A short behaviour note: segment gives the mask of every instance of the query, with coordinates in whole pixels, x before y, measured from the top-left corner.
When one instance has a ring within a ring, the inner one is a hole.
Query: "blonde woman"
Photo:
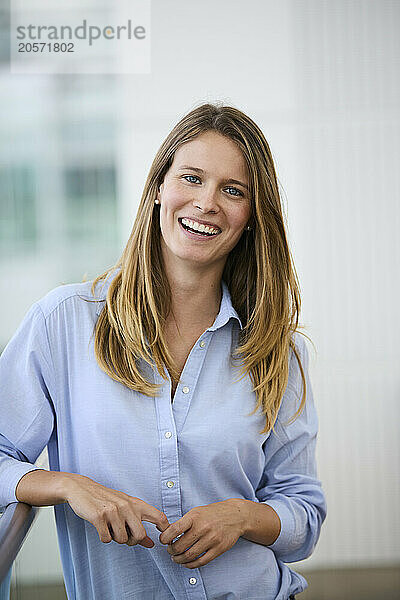
[[[288,600],[308,587],[305,579],[285,564],[307,558],[316,545],[326,513],[325,496],[317,476],[315,450],[318,423],[308,372],[308,350],[298,326],[300,295],[286,235],[275,169],[268,144],[260,128],[244,113],[230,106],[202,104],[183,117],[163,142],[150,169],[131,234],[119,261],[94,281],[56,287],[32,306],[1,356],[0,505],[20,500],[35,506],[54,505],[66,589],[69,599],[202,600]],[[47,444],[50,470],[40,469],[33,464]]]

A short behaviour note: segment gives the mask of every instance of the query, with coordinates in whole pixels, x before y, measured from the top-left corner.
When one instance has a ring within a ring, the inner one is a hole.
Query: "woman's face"
[[[165,259],[173,261],[177,259],[187,261],[197,266],[207,266],[217,263],[221,263],[222,270],[228,255],[237,243],[251,215],[251,202],[248,188],[249,184],[247,169],[244,158],[238,146],[230,139],[214,131],[207,131],[191,141],[184,143],[175,153],[173,162],[160,187],[157,197],[160,202],[160,225],[162,236],[161,242]],[[190,232],[188,228],[201,228],[203,232]],[[204,231],[204,224],[209,224],[210,229]]]

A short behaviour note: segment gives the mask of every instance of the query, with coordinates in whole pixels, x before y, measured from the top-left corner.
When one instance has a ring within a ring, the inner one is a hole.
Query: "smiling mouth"
[[[215,237],[221,233],[221,230],[215,233],[211,233],[204,231],[200,231],[193,229],[187,225],[182,222],[182,218],[178,218],[178,220],[182,228],[191,233],[199,236],[206,237]]]

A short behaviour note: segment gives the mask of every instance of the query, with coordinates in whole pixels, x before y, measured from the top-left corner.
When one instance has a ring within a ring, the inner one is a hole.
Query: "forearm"
[[[266,504],[260,502],[256,502],[244,499],[236,499],[242,508],[244,516],[242,537],[251,541],[267,546],[273,544],[280,534],[281,524],[279,517],[273,508]]]
[[[64,503],[66,500],[66,488],[68,480],[75,474],[64,472],[41,470],[34,470],[25,474],[19,481],[16,487],[16,497],[18,501],[27,503],[33,506],[49,506]]]

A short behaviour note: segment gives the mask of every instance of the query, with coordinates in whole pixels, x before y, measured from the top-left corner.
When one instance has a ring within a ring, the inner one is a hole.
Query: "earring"
[[[249,227],[248,225],[245,229],[248,231],[252,230],[251,229],[250,225]]]
[[[155,204],[160,204],[159,200],[157,198],[155,201]]]

